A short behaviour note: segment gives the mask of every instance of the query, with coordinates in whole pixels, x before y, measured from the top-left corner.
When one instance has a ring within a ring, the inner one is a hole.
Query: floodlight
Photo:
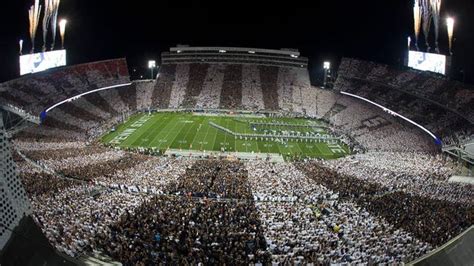
[[[148,63],[148,67],[151,68],[155,68],[156,66],[156,61],[154,60],[149,60]]]
[[[330,68],[330,64],[331,66],[330,62],[326,61],[324,63],[324,68],[325,70],[329,70]]]
[[[156,61],[154,60],[149,60],[148,62],[148,66],[151,71],[151,79],[154,79],[154,68],[156,68]]]

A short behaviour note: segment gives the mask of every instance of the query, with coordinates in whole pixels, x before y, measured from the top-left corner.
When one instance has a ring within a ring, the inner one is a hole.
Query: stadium
[[[0,132],[2,176],[1,180],[0,253],[2,265],[239,265],[248,264],[385,265],[473,265],[473,249],[474,195],[472,171],[474,162],[474,86],[428,71],[345,57],[333,71],[326,67],[324,87],[312,84],[307,58],[297,49],[273,49],[238,47],[177,45],[162,53],[158,71],[149,79],[133,79],[135,69],[123,58],[56,67],[0,83]]]

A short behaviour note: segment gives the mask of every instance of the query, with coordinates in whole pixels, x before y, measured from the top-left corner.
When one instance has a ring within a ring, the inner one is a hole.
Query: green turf
[[[133,115],[127,122],[117,127],[115,131],[102,137],[102,143],[123,148],[153,148],[161,150],[173,149],[203,151],[220,151],[224,150],[230,152],[278,153],[286,158],[301,157],[332,159],[345,156],[350,153],[349,148],[343,144],[337,144],[333,145],[323,142],[315,143],[289,141],[286,145],[275,141],[243,140],[237,139],[232,135],[217,129],[208,123],[211,122],[237,133],[254,134],[262,134],[275,131],[292,130],[304,133],[313,131],[322,134],[327,133],[323,123],[313,120],[285,118],[251,118],[220,116],[213,117],[209,116],[194,115],[190,113],[155,113],[150,115],[146,114]],[[257,126],[254,131],[249,122],[268,123],[282,122],[300,125],[320,125],[320,127],[312,128],[299,128],[283,126]]]

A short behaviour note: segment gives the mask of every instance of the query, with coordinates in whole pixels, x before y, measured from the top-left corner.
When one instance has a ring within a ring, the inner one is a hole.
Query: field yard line
[[[142,133],[139,132],[144,128],[151,128],[153,125],[153,118],[151,118],[139,128],[134,128],[136,129],[134,133],[132,134],[119,145],[122,146],[133,146],[135,142],[139,139],[141,139]],[[147,115],[141,115],[136,121],[127,125],[127,129],[128,129],[137,121],[146,116]]]
[[[117,146],[124,147],[133,147],[137,146],[150,147],[159,147],[159,149],[180,147],[188,150],[188,146],[177,143],[185,140],[188,145],[192,144],[196,149],[205,150],[209,149],[210,152],[219,151],[221,147],[220,143],[230,143],[224,147],[231,149],[230,141],[234,141],[234,152],[243,152],[250,153],[253,149],[256,153],[265,154],[265,153],[278,152],[284,156],[298,153],[309,157],[330,158],[336,158],[348,155],[350,152],[345,145],[341,145],[344,149],[345,153],[341,154],[332,153],[326,142],[306,142],[288,141],[289,147],[274,141],[245,140],[236,140],[234,135],[217,130],[206,124],[211,120],[235,132],[249,134],[254,133],[249,126],[243,122],[236,121],[229,117],[220,116],[209,118],[199,118],[193,117],[193,125],[182,120],[188,120],[189,114],[154,114],[145,124],[140,127],[131,135]],[[111,133],[105,135],[109,140],[102,139],[103,144],[109,142],[114,136],[127,129],[131,129],[131,125],[136,121],[145,116],[145,114],[137,115],[128,119],[124,124],[117,126],[117,132]],[[257,122],[287,121],[290,123],[297,120],[285,119],[273,119],[268,118],[251,120]],[[285,130],[285,126],[281,127],[276,127],[275,130]],[[206,130],[202,130],[200,125],[207,126]],[[207,142],[207,144],[199,144],[198,142]],[[308,130],[299,130],[304,133]],[[305,124],[311,123],[305,120]],[[273,145],[277,145],[276,149]]]
[[[207,125],[206,133],[203,140],[201,141],[204,143],[207,138],[209,131],[209,129],[212,127],[208,126]],[[195,140],[198,134],[196,134],[193,140],[193,144]],[[200,149],[201,150],[203,150],[203,146],[204,144],[201,144]],[[205,119],[204,119],[202,124],[204,124],[204,122],[209,122]]]
[[[110,143],[113,139],[127,129],[129,125],[133,124],[136,121],[142,116],[140,115],[137,115],[130,117],[125,123],[117,126],[115,132],[110,132],[106,134],[101,136],[102,141],[106,143]],[[118,144],[121,145],[125,140]]]
[[[234,152],[238,152],[237,149],[237,141],[235,135],[233,136],[234,146]],[[232,120],[230,121],[233,121],[234,129],[233,127],[233,132],[237,132],[237,124],[236,122]],[[246,148],[246,153],[247,151],[247,146]]]
[[[239,126],[238,122],[233,124],[235,125],[235,127],[234,132],[238,132],[241,133],[240,131],[242,130],[237,131],[237,127]],[[239,141],[239,139],[235,139],[235,150],[237,153],[237,144]],[[245,148],[245,152],[248,152],[248,147],[246,145],[244,146]],[[246,134],[247,132],[246,133],[246,128],[244,128],[243,133]],[[245,144],[247,143],[243,143]]]
[[[150,122],[152,123],[149,125],[145,125],[149,123],[148,122],[137,130],[145,130],[137,137],[136,141],[149,138],[149,136],[154,134],[154,130],[151,130],[157,128],[164,124],[165,124],[166,119],[158,119],[155,121],[153,121],[154,119],[159,118],[159,115],[154,115]],[[148,143],[151,145],[152,141]],[[131,144],[135,143],[135,141]],[[147,128],[146,129],[146,130],[143,129]]]
[[[181,131],[184,127],[185,125],[182,126],[179,130],[179,131],[180,132],[175,132],[175,130],[175,129],[178,125],[180,123],[175,123],[175,124],[171,130],[167,133],[166,132],[165,139],[168,140],[168,136],[171,134],[175,133],[175,136],[170,143],[169,146],[173,145],[173,144],[178,136],[181,132]]]
[[[317,148],[318,154],[320,154],[324,156],[325,154],[324,155],[320,149],[319,150],[319,145],[315,145],[316,150]],[[318,142],[317,144],[319,144]]]
[[[153,133],[151,129],[155,128],[158,124],[158,126],[164,122],[159,119],[156,119],[157,117],[155,114],[148,122],[138,129],[136,130],[139,131],[143,130],[143,132],[140,132],[138,136],[134,142],[132,144],[139,140],[147,139],[152,133]]]
[[[227,133],[224,133],[224,143],[223,141],[224,145],[225,145],[227,137]],[[228,123],[228,120],[226,118],[225,123],[225,128],[229,129],[228,128],[228,124],[227,126]]]
[[[308,150],[310,151],[310,155],[311,157],[318,156],[320,155],[318,146],[319,146],[318,144],[309,142],[310,143],[304,143],[304,147]],[[314,147],[311,149],[307,147],[309,145]],[[316,151],[318,152],[315,152]]]
[[[280,155],[287,155],[283,153],[280,147],[279,143],[274,142],[277,144],[277,145],[279,152]]]
[[[323,152],[318,146],[320,145],[317,145],[316,147],[319,153],[320,154],[324,156],[332,156],[335,154],[331,152],[329,153],[327,153]],[[321,142],[322,144],[327,146],[329,144],[327,143]],[[329,147],[328,150],[330,151]]]
[[[186,141],[188,135],[191,131],[192,128],[193,130],[194,125],[191,125],[187,132],[186,133],[184,137]],[[192,145],[192,142],[193,144],[194,139],[197,134],[195,134],[193,140],[193,142],[192,140],[189,144]]]
[[[168,136],[171,132],[172,134],[174,130],[179,123],[175,123],[175,124],[171,130],[167,133],[166,134],[164,138],[163,139],[167,140],[168,138]],[[150,143],[151,144],[162,134],[157,134],[152,140]],[[175,138],[176,138],[178,134],[177,133],[174,139],[173,140],[170,144],[171,146],[172,144],[173,143]],[[169,122],[173,122],[173,118],[172,120]],[[161,148],[160,146],[159,148]],[[161,144],[160,145],[161,147]]]

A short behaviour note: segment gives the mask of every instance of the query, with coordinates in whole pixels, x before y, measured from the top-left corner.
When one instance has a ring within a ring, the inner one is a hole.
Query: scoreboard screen
[[[446,56],[438,54],[427,53],[415,51],[409,51],[409,59],[408,66],[412,68],[424,71],[429,71],[445,75],[446,73],[446,62],[447,64]]]
[[[67,65],[66,64],[66,50],[56,50],[58,51],[53,51],[41,53],[32,54],[20,56],[20,75],[23,75],[35,73],[47,70],[48,69]]]

